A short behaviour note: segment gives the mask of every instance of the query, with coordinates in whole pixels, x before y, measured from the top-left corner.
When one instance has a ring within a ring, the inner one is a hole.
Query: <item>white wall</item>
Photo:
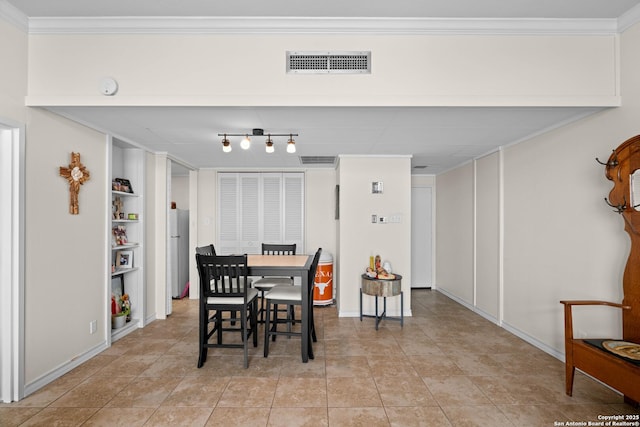
[[[565,36],[489,35],[482,36],[390,35],[348,35],[208,34],[113,34],[45,35],[29,36],[29,105],[57,104],[66,105],[215,105],[229,106],[260,105],[348,106],[353,105],[475,105],[509,106],[518,105],[618,105],[616,55],[616,35]],[[368,75],[289,75],[285,73],[285,51],[364,50],[372,51],[372,73]],[[117,95],[107,98],[99,94],[99,82],[105,76],[112,76],[121,84]],[[261,67],[242,66],[248,58]]]
[[[470,162],[459,168],[437,176],[436,181],[437,188],[436,205],[436,288],[469,304],[473,304],[473,166]]]
[[[22,31],[0,19],[0,50],[4,57],[0,69],[0,115],[13,121],[26,124],[26,201],[25,252],[25,390],[28,394],[48,381],[47,376],[75,359],[104,345],[110,325],[105,325],[107,304],[105,298],[106,252],[107,202],[106,139],[104,135],[39,109],[24,108],[24,97],[27,93],[27,36]],[[67,180],[59,176],[59,167],[69,165],[71,151],[80,152],[82,162],[91,173],[91,179],[82,186],[79,195],[80,215],[69,215],[69,192]],[[88,327],[90,320],[98,320],[97,333],[90,335]]]
[[[189,210],[189,176],[173,176],[171,179],[171,198],[170,202],[175,202],[177,209]]]
[[[339,290],[338,310],[340,316],[359,316],[359,293],[361,277],[369,263],[369,256],[380,255],[382,259],[390,262],[394,272],[403,276],[402,287],[404,294],[404,308],[406,314],[410,314],[411,300],[410,290],[411,278],[411,173],[409,156],[386,157],[366,156],[340,156],[338,172],[340,185],[339,266],[338,276]],[[401,216],[401,223],[372,224],[371,214],[388,217],[395,215]],[[388,303],[388,315],[396,315],[400,314],[400,298],[389,298]],[[364,312],[373,313],[374,308],[374,298],[364,298],[363,307]],[[373,181],[382,181],[384,190],[383,194],[372,194],[371,189]]]
[[[595,156],[605,160],[613,149],[639,131],[637,118],[640,114],[640,59],[636,53],[640,44],[640,26],[636,25],[621,35],[621,83],[623,104],[620,108],[608,110],[519,144],[505,148],[503,152],[504,184],[504,232],[503,283],[504,303],[503,326],[560,358],[564,352],[562,299],[602,299],[620,302],[622,297],[621,280],[629,249],[629,240],[621,217],[603,202],[613,185],[604,177],[604,168],[595,162]],[[474,184],[493,192],[491,183],[498,173],[499,163],[489,159],[478,161],[478,173],[476,182],[467,165],[437,177],[438,193],[438,283],[473,307],[470,297],[475,277],[456,277],[458,270],[471,271],[473,265],[468,253],[473,247],[468,239],[463,240],[458,257],[450,246],[442,244],[442,238],[460,235],[459,224],[441,217],[446,211],[453,208],[453,192],[459,194],[457,208],[464,210],[455,214],[469,220],[474,212],[468,187]],[[621,333],[619,312],[602,308],[578,308],[574,329],[578,336],[617,336]],[[474,218],[477,229],[495,229],[494,217],[479,214]],[[495,200],[495,195],[483,201],[483,210],[494,211],[497,207],[488,205],[486,200]],[[458,284],[450,285],[449,278],[456,278]],[[485,235],[483,239],[496,240],[491,235]]]
[[[500,153],[496,152],[479,159],[475,163],[475,207],[476,211],[475,244],[476,249],[475,258],[476,281],[475,286],[475,306],[483,312],[485,316],[496,321],[499,319],[499,300],[501,288],[500,275],[500,250],[501,246],[500,221]]]
[[[156,302],[157,297],[156,284],[160,282],[162,276],[158,270],[156,254],[156,249],[163,236],[157,235],[155,231],[157,227],[156,218],[154,214],[155,210],[157,196],[155,192],[156,174],[156,164],[155,155],[146,152],[144,157],[145,165],[145,173],[144,206],[145,216],[144,220],[145,232],[144,252],[145,256],[144,270],[145,286],[145,311],[144,315],[145,323],[156,318],[157,311]],[[160,265],[164,266],[165,262]]]
[[[27,385],[106,341],[105,331],[111,331],[105,325],[107,305],[105,297],[106,253],[108,244],[105,238],[110,206],[106,202],[110,171],[106,170],[107,143],[104,135],[42,110],[30,109],[28,113],[26,155],[26,257],[25,310],[26,368],[25,377]],[[79,215],[69,215],[69,184],[59,174],[58,168],[69,164],[71,151],[80,153],[82,161],[92,176],[81,188],[79,195]],[[97,319],[97,333],[89,335],[89,322]]]
[[[15,121],[22,123],[26,123],[26,109],[24,106],[24,97],[27,93],[27,40],[27,35],[19,29],[5,21],[0,16],[0,51],[2,54],[2,65],[0,68],[0,116],[11,118]]]
[[[305,172],[306,218],[306,230],[305,243],[307,253],[312,253],[320,247],[326,252],[331,253],[335,263],[336,237],[335,200],[336,173],[335,169],[310,169]],[[337,286],[335,279],[334,280],[334,286]]]

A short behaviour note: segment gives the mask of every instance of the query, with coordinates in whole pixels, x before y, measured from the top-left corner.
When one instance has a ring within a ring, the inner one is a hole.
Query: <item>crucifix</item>
[[[90,179],[90,173],[80,161],[80,153],[71,152],[71,162],[68,167],[60,167],[59,170],[60,176],[66,178],[69,183],[70,200],[69,209],[69,213],[76,216],[79,212],[78,194],[81,186],[86,181]]]

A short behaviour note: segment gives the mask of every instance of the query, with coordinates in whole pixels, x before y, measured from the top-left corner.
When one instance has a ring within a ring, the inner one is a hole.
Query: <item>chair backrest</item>
[[[248,280],[247,255],[224,255],[226,256],[196,254],[196,258],[200,277],[200,284],[201,298],[212,297],[231,297],[246,296],[249,281]]]
[[[296,244],[268,244],[262,243],[262,255],[296,255]]]
[[[213,244],[212,244],[200,247],[196,247],[196,254],[204,255],[208,255],[213,256],[211,255],[216,255],[216,252]]]
[[[315,254],[309,272],[309,287],[311,292],[313,291],[315,284],[315,276],[316,274],[320,256],[321,256],[322,248],[318,248],[318,249]],[[310,299],[313,300],[312,296]]]

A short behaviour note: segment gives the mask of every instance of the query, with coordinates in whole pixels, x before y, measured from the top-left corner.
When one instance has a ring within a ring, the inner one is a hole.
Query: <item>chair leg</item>
[[[199,341],[199,357],[197,367],[201,368],[206,360],[207,356],[207,349],[206,345],[208,329],[208,311],[201,307],[200,310]]]
[[[273,325],[271,327],[273,331],[273,332],[277,331],[278,317],[278,312],[279,312],[278,308],[278,304],[273,304],[273,317],[272,321]],[[275,343],[277,336],[274,332],[274,334],[272,334],[271,340]],[[272,309],[268,300],[267,303],[268,310]]]
[[[312,302],[309,311],[310,318],[309,321],[309,325],[311,332],[312,341],[317,343],[317,338],[316,333],[314,320],[313,309],[313,304]]]
[[[258,330],[257,311],[258,307],[257,303],[257,299],[253,299],[255,300],[251,303],[250,315],[251,327],[253,338],[253,343],[254,347],[257,347],[258,343]]]
[[[570,364],[565,364],[566,370],[566,393],[568,396],[572,396],[573,383],[574,381],[575,368],[574,366]]]
[[[245,305],[241,312],[241,324],[243,340],[244,360],[244,369],[248,368],[248,336],[247,313],[247,309]]]
[[[270,305],[269,301],[267,301],[266,316],[265,322],[264,339],[264,357],[268,357],[269,347],[269,339],[271,312],[270,314],[271,309],[271,305]]]
[[[223,322],[222,311],[218,310],[217,309],[215,316],[215,323],[217,330],[217,344],[222,344],[222,336]]]
[[[264,290],[260,290],[260,298],[261,302],[260,307],[260,314],[259,321],[260,323],[264,323],[264,314],[265,306],[264,308],[265,302],[265,292]]]

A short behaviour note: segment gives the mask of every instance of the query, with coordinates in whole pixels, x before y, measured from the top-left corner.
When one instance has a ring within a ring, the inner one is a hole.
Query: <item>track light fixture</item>
[[[232,146],[231,148],[230,142],[227,138],[227,137],[226,133],[223,137],[222,143],[223,145],[223,152],[227,153],[232,151]]]
[[[248,135],[244,135],[246,136],[241,140],[240,147],[245,150],[249,149],[250,147],[250,143],[251,141]]]
[[[223,137],[222,141],[223,147],[223,152],[227,153],[232,151],[231,143],[227,137],[230,136],[237,136],[244,137],[240,143],[240,147],[245,150],[250,149],[251,138],[249,137],[263,136],[265,135],[263,129],[256,128],[252,130],[251,134],[246,133],[238,134],[223,133],[217,135]],[[266,146],[265,149],[267,153],[273,153],[275,150],[274,143],[271,136],[279,137],[285,136],[289,138],[287,142],[287,147],[286,149],[287,153],[296,153],[295,140],[292,138],[299,135],[291,133],[289,134],[267,134],[267,138],[265,142]]]
[[[295,153],[296,151],[295,142],[293,139],[293,135],[290,135],[290,137],[287,143],[287,152],[290,153]]]
[[[266,152],[268,153],[272,153],[275,151],[273,146],[273,142],[269,134],[268,137],[266,141]]]

